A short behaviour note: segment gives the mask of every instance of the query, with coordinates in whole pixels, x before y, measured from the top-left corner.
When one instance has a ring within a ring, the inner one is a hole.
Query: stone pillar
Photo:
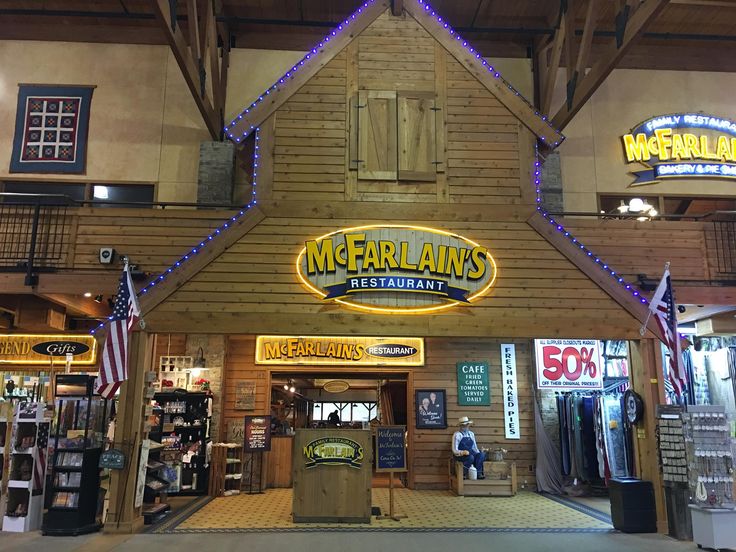
[[[233,198],[234,158],[234,144],[230,141],[223,142],[204,142],[200,144],[200,156],[197,195],[197,202],[207,204],[230,204]]]
[[[561,171],[560,156],[559,151],[548,153],[542,164],[541,177],[541,203],[544,209],[553,212],[562,212],[564,209],[563,196],[563,188]]]
[[[188,334],[186,344],[186,355],[196,358],[200,347],[203,351],[207,370],[203,371],[196,379],[203,378],[209,380],[213,398],[213,413],[211,421],[211,437],[213,442],[224,441],[226,436],[220,434],[220,422],[223,404],[223,377],[226,349],[226,336],[222,335],[198,334]]]

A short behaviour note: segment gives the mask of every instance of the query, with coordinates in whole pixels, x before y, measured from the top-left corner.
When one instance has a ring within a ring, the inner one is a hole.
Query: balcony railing
[[[78,201],[64,195],[38,194],[0,193],[0,272],[26,272],[25,285],[35,285],[38,272],[49,272],[64,268],[76,268],[80,263],[89,264],[91,249],[108,245],[117,246],[128,243],[139,248],[147,241],[152,242],[145,228],[142,233],[139,228],[147,226],[169,228],[162,237],[177,251],[186,247],[177,245],[177,239],[182,229],[177,227],[182,215],[195,227],[215,226],[224,215],[213,210],[239,210],[240,206],[225,204],[201,204],[181,202],[162,202],[146,203],[93,200]],[[102,242],[94,245],[90,227],[100,231]],[[86,208],[104,207],[110,209],[87,209]],[[168,209],[172,216],[161,212]],[[206,215],[201,209],[211,210]],[[75,261],[77,256],[86,260]],[[106,241],[113,237],[112,243]]]

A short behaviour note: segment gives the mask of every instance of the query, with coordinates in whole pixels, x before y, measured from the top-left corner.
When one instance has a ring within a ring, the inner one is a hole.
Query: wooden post
[[[659,351],[659,341],[655,339],[644,339],[637,341],[630,341],[631,347],[631,377],[633,390],[641,396],[644,404],[644,416],[636,426],[635,443],[637,474],[643,480],[651,481],[654,489],[657,517],[657,528],[659,533],[666,533],[668,528],[664,492],[659,466],[657,446],[655,409],[657,404],[664,403],[664,386],[662,380],[661,361]]]
[[[110,478],[110,504],[104,529],[105,533],[136,533],[144,524],[139,508],[134,508],[140,444],[142,439],[143,419],[144,380],[146,371],[152,369],[153,335],[135,330],[129,337],[129,356],[128,379],[121,386],[117,416],[117,425],[114,440],[114,447],[123,451],[126,457],[124,470],[112,470]]]

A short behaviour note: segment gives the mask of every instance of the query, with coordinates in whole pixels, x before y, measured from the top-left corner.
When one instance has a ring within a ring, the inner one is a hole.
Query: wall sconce
[[[199,347],[198,350],[197,355],[193,361],[191,372],[193,377],[198,377],[203,370],[209,370],[206,367],[206,361],[204,357],[202,347]]]

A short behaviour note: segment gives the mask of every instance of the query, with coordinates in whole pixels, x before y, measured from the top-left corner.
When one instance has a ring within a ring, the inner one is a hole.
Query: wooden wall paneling
[[[435,94],[403,92],[399,92],[397,96],[398,136],[398,178],[403,181],[436,181],[436,147]]]
[[[346,94],[347,84],[348,55],[342,51],[312,78],[278,110],[275,132],[273,199],[329,200],[344,197],[346,182],[347,144],[346,137],[349,129],[348,106]]]
[[[255,206],[234,222],[224,222],[231,227],[210,244],[198,252],[184,265],[171,272],[165,280],[140,298],[141,316],[149,312],[162,302],[210,263],[229,247],[236,242],[266,216]],[[204,234],[201,239],[205,238]]]
[[[359,158],[358,178],[374,180],[397,180],[397,123],[396,101],[397,95],[395,91],[368,91],[360,90],[359,95]]]
[[[447,172],[451,201],[459,203],[519,204],[520,200],[520,178],[526,168],[520,166],[519,151],[521,147],[518,120],[456,60],[446,56],[447,68]]]
[[[435,65],[436,125],[436,161],[437,183],[437,203],[445,203],[449,202],[449,191],[446,172],[447,146],[447,132],[446,128],[447,110],[447,74],[446,67],[447,53],[439,43],[435,43],[434,59]]]
[[[524,203],[536,205],[536,188],[534,175],[535,169],[535,149],[536,137],[525,127],[521,123],[518,125],[519,131],[519,143],[518,156],[520,168],[520,178],[519,185],[521,198]]]
[[[348,126],[347,147],[345,153],[346,158],[345,183],[345,199],[351,201],[356,199],[357,191],[357,183],[359,160],[358,138],[359,134],[358,87],[358,44],[354,41],[348,47],[346,51],[346,97],[348,109]]]
[[[259,127],[258,139],[258,150],[259,154],[258,161],[257,179],[255,192],[258,201],[265,199],[272,199],[273,195],[274,162],[276,147],[275,133],[276,121],[276,112],[267,118]]]

